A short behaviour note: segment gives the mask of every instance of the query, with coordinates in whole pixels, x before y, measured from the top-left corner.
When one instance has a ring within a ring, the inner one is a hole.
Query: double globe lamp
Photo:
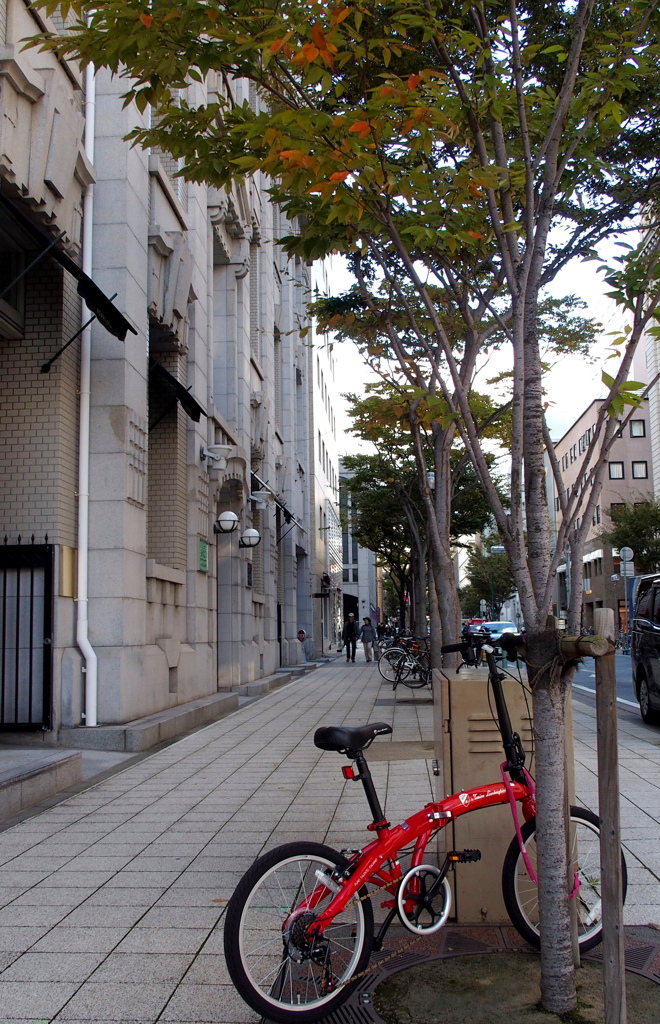
[[[231,534],[235,532],[239,525],[239,517],[233,512],[228,510],[221,513],[214,525],[214,532],[217,534]],[[239,540],[239,547],[244,548],[254,548],[261,542],[261,536],[258,530],[251,528],[247,528],[242,534]]]

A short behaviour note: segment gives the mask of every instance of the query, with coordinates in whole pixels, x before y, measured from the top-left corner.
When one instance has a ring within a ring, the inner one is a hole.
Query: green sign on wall
[[[199,563],[198,565],[199,571],[205,572],[209,572],[209,550],[210,546],[207,541],[200,539],[199,542]]]

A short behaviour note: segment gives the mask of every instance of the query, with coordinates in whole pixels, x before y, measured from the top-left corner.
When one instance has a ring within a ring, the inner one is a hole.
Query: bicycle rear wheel
[[[401,681],[408,687],[412,689],[421,688],[429,684],[430,680],[430,659],[427,653],[422,653],[412,660],[410,665],[408,674]]]
[[[585,953],[601,941],[602,921],[600,873],[600,831],[598,817],[589,810],[578,807],[571,807],[570,821],[573,864],[581,885],[577,894],[578,939],[580,950]],[[517,838],[513,838],[504,861],[502,876],[502,890],[507,911],[512,922],[522,937],[532,946],[540,948],[540,923],[537,885],[531,879],[524,863]],[[537,862],[536,839],[536,820],[532,818],[522,826],[522,834],[526,849],[535,872]],[[625,901],[627,882],[626,862],[622,851],[623,896]]]
[[[224,934],[225,957],[231,978],[242,998],[258,1013],[268,1019],[286,1024],[311,1022],[325,1017],[346,1000],[354,984],[350,979],[367,967],[373,942],[373,911],[369,900],[354,902],[329,923],[320,939],[310,938],[308,928],[329,904],[334,894],[322,881],[338,866],[343,868],[349,862],[330,847],[317,843],[300,841],[276,848],[257,860],[241,880],[228,905]]]
[[[406,652],[400,648],[392,648],[383,654],[378,663],[379,672],[383,678],[390,682],[394,682],[399,676],[398,681],[402,681],[407,676],[410,669],[408,656]]]

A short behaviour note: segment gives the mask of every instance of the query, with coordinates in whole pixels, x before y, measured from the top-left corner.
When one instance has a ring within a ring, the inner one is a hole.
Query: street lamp
[[[256,529],[250,528],[244,531],[239,540],[239,547],[244,548],[254,548],[261,542],[261,534]]]
[[[239,517],[233,512],[228,510],[221,513],[214,524],[214,533],[219,534],[231,534],[238,528],[239,522]]]

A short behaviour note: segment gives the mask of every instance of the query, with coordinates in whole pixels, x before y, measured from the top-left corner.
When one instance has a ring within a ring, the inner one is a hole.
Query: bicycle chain
[[[376,963],[341,983],[337,987],[337,991],[347,985],[351,985],[362,978],[380,969],[382,965],[395,958],[405,950],[419,942],[424,936],[423,934],[416,937]],[[361,897],[358,896],[347,904],[345,909],[372,898],[381,892],[388,890],[392,883],[390,882],[372,891]]]

